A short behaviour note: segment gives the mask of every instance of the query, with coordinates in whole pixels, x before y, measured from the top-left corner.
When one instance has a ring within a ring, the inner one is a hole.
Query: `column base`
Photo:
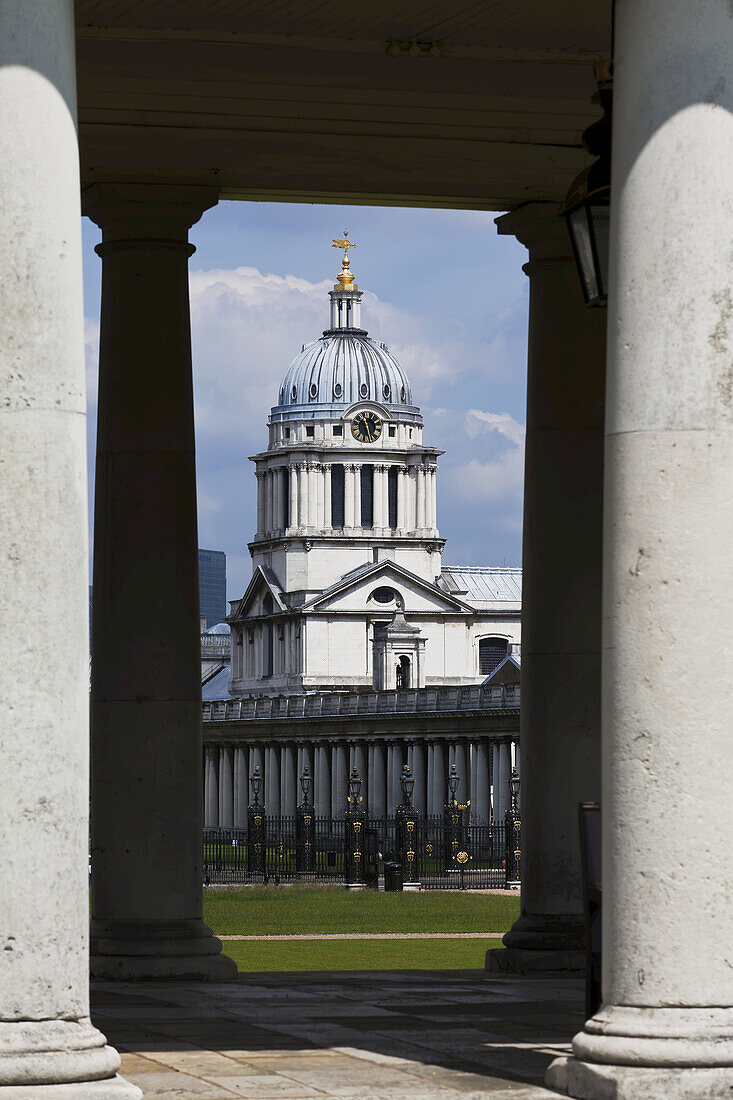
[[[571,915],[554,916],[522,915],[503,937],[504,948],[487,950],[485,966],[488,971],[496,973],[538,974],[549,973],[556,975],[562,973],[575,977],[581,976],[586,967],[585,944],[585,932],[582,918]]]
[[[118,1076],[120,1057],[116,1050],[107,1045],[104,1035],[93,1026],[89,1018],[75,1020],[0,1021],[0,1097],[16,1100],[31,1100],[35,1096],[73,1100],[78,1097],[88,1100],[139,1100],[142,1096],[140,1089]]]
[[[222,945],[203,921],[194,919],[168,922],[94,920],[91,927],[90,966],[91,978],[99,980],[192,980],[231,981],[237,979],[238,971],[234,961],[221,953]]]
[[[702,1100],[716,1100],[733,1097],[733,1009],[716,1007],[702,1008],[641,1008],[625,1006],[609,1006],[601,1009],[573,1040],[573,1057],[555,1060],[547,1071],[546,1084],[580,1100]]]

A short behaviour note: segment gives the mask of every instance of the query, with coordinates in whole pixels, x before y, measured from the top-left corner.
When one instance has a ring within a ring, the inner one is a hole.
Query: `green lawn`
[[[502,946],[499,939],[480,939],[404,940],[305,941],[223,941],[224,952],[236,961],[239,971],[315,971],[348,970],[438,969],[483,969],[486,950]]]
[[[505,932],[519,916],[519,896],[477,894],[459,891],[406,893],[388,893],[372,891],[349,891],[337,887],[239,887],[204,890],[204,918],[216,934],[269,934],[325,932],[375,933],[380,932]]]

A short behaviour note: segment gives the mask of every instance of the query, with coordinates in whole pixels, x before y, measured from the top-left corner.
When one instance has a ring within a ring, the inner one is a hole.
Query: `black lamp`
[[[300,783],[303,795],[303,805],[309,805],[310,801],[310,795],[312,787],[312,778],[309,771],[309,767],[305,766],[300,779]]]
[[[595,67],[598,90],[593,99],[602,106],[603,116],[584,131],[581,140],[585,149],[597,159],[577,176],[568,191],[562,213],[566,220],[581,281],[586,306],[606,306],[609,256],[610,183],[611,167],[612,93],[613,86],[612,62],[608,61]]]
[[[353,806],[358,805],[361,786],[362,781],[356,765],[353,765],[349,780],[349,800]]]
[[[448,777],[449,802],[452,803],[456,803],[456,794],[460,781],[460,777],[457,772],[455,763],[451,764],[451,765]]]
[[[519,795],[520,785],[520,778],[516,767],[514,767],[509,781],[511,800],[511,807],[513,811],[516,810]]]
[[[262,786],[262,777],[259,765],[257,765],[254,770],[251,776],[250,781],[254,797],[254,805],[258,806],[258,799]]]
[[[404,764],[400,778],[403,795],[403,800],[406,805],[410,805],[415,783],[415,779],[409,764]]]

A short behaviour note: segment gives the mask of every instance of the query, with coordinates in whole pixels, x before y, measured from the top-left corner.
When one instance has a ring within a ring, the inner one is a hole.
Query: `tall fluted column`
[[[329,743],[317,743],[314,747],[314,771],[315,775],[314,790],[314,804],[317,815],[329,816],[331,812],[330,747]]]
[[[310,514],[308,490],[308,483],[309,477],[307,464],[303,462],[297,464],[298,480],[298,527],[303,529],[310,525]]]
[[[385,763],[385,747],[383,741],[375,741],[372,746],[371,765],[369,779],[369,811],[371,816],[382,817],[386,815],[386,786]]]
[[[209,744],[205,747],[204,800],[204,827],[218,827],[219,810],[218,805],[218,746]]]
[[[340,742],[334,742],[332,746],[331,773],[332,790],[331,811],[333,817],[339,817],[344,813],[346,806],[346,797],[348,778],[348,767],[347,744]]]
[[[416,525],[419,530],[423,530],[426,526],[426,491],[425,466],[421,464],[417,467],[416,478]]]
[[[603,1006],[574,1040],[568,1083],[574,1097],[709,1099],[733,1092],[733,997],[730,808],[733,762],[730,733],[733,698],[730,663],[733,624],[731,472],[733,465],[733,399],[730,344],[733,115],[733,12],[716,0],[624,0],[616,5],[613,169],[604,540],[603,697]]]
[[[427,812],[426,763],[426,745],[421,741],[416,741],[413,746],[412,757],[412,768],[415,781],[413,801],[416,808],[422,816]]]
[[[281,813],[288,815],[293,815],[296,809],[297,797],[296,752],[296,745],[289,743],[282,746],[281,795]]]
[[[404,531],[408,525],[406,519],[407,510],[406,507],[409,482],[406,467],[402,466],[398,468],[397,491],[397,527],[400,532]]]
[[[316,463],[312,461],[307,464],[307,488],[309,503],[309,526],[315,529],[318,525],[318,488],[317,479],[318,467]]]
[[[429,516],[428,525],[432,531],[437,531],[437,466],[432,465],[429,467],[428,482]]]
[[[361,474],[362,464],[354,464],[354,525],[357,529],[362,527],[362,495]]]
[[[317,517],[315,525],[321,531],[325,526],[325,509],[324,486],[323,467],[320,463],[316,463],[314,467],[315,473],[315,487],[317,503]]]
[[[323,467],[323,494],[324,508],[323,525],[326,530],[332,529],[332,501],[331,496],[332,492],[331,481],[331,465],[326,463]]]
[[[266,747],[265,756],[265,781],[266,803],[267,814],[275,816],[281,814],[281,792],[280,787],[281,765],[281,753],[279,745],[271,745]]]
[[[289,468],[289,490],[290,494],[289,511],[289,528],[296,528],[300,526],[299,509],[299,473],[298,464],[291,464]]]
[[[445,746],[443,742],[436,741],[433,748],[433,813],[438,814],[442,813],[447,797],[447,772]]]
[[[187,230],[216,199],[209,190],[184,186],[99,184],[85,191],[85,211],[102,227],[102,290],[95,514],[92,691],[92,973],[100,977],[232,977],[236,969],[202,920],[201,783],[202,746],[193,403],[187,261],[192,251]]]
[[[600,797],[600,671],[603,420],[605,377],[605,310],[585,308],[567,231],[553,204],[531,204],[498,219],[499,233],[515,235],[529,250],[530,299],[523,553],[521,754],[524,810],[522,824],[522,916],[503,940],[510,952],[493,952],[489,958],[492,966],[523,970],[583,968],[583,930],[577,803]],[[508,798],[500,778],[500,799]]]
[[[466,804],[469,797],[469,784],[470,780],[467,748],[465,742],[459,740],[452,745],[451,750],[451,762],[455,764],[459,779],[456,795],[457,801],[461,804]]]
[[[226,828],[233,828],[234,820],[233,814],[234,804],[233,799],[234,785],[233,746],[223,745],[219,749],[219,826]]]
[[[273,484],[273,508],[272,527],[273,531],[279,531],[282,526],[282,472],[280,467],[275,467],[272,472]]]
[[[265,534],[269,535],[272,529],[272,472],[269,468],[264,471],[264,526]]]
[[[474,810],[481,820],[488,823],[491,816],[489,763],[489,745],[484,739],[480,739],[475,745],[475,796],[472,803]]]
[[[373,466],[373,527],[378,530],[382,530],[384,525],[383,520],[384,481],[383,477],[384,466],[380,464]]]
[[[261,470],[256,471],[257,489],[257,535],[262,537],[265,533],[265,472]]]
[[[353,529],[355,525],[355,466],[352,464],[345,464],[344,469],[345,480],[344,501],[344,524],[345,528]]]
[[[249,803],[248,748],[243,745],[237,745],[234,750],[234,826],[238,828],[245,828],[247,824],[247,808]]]
[[[0,286],[0,593],[3,628],[0,701],[2,760],[0,767],[0,877],[2,881],[2,942],[0,954],[0,1079],[8,1096],[30,1098],[59,1091],[82,1098],[141,1096],[139,1091],[115,1076],[120,1058],[89,1021],[87,913],[88,771],[88,600],[83,323],[73,5],[65,0],[8,0],[0,5],[0,250],[4,268]],[[32,630],[27,625],[31,607],[42,617]]]

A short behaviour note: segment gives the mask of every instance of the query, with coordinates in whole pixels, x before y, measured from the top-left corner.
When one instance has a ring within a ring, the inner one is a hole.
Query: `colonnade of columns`
[[[344,477],[343,528],[350,530],[362,528],[362,496],[361,471],[363,466],[369,466],[373,472],[373,522],[369,530],[406,532],[419,531],[429,534],[437,534],[437,465],[429,462],[408,465],[386,462],[348,462],[341,464],[313,460],[262,466],[257,470],[257,538],[301,531],[333,531],[332,488],[332,470],[334,465],[343,465]],[[390,517],[388,488],[390,469],[397,472],[397,503],[396,516]],[[396,518],[396,526],[390,521]]]
[[[509,783],[513,764],[519,758],[516,742],[483,738],[464,740],[420,738],[401,739],[322,739],[310,741],[207,743],[205,747],[204,791],[204,827],[238,828],[246,826],[248,806],[252,798],[249,780],[257,766],[264,781],[261,798],[269,814],[293,814],[302,797],[299,782],[306,766],[313,779],[312,797],[317,814],[340,817],[345,807],[347,777],[355,765],[362,779],[362,791],[369,814],[374,817],[391,816],[402,797],[399,779],[404,764],[409,764],[415,780],[413,803],[422,815],[442,814],[447,795],[447,774],[454,763],[460,777],[457,800],[465,804],[470,797],[471,810],[480,822],[501,821],[510,804]]]

